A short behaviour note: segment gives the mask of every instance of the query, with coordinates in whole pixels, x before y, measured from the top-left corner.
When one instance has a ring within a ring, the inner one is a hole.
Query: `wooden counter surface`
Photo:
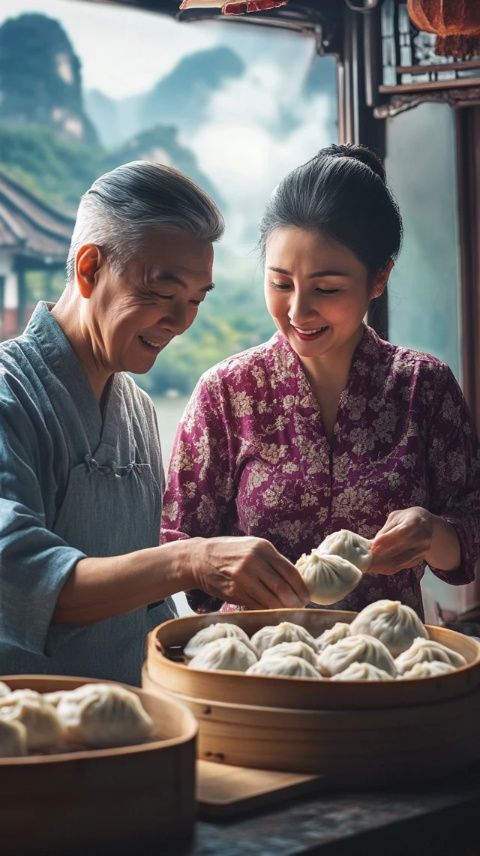
[[[225,823],[196,822],[194,840],[176,853],[182,856],[290,856],[294,854],[320,854],[326,856],[416,856],[480,856],[480,766],[462,776],[420,789],[375,793],[320,794],[312,798],[298,800],[241,820]]]
[[[149,847],[139,846],[139,842],[116,841],[109,847],[89,850],[88,856],[301,856],[306,853],[322,856],[480,856],[480,765],[467,774],[420,789],[374,793],[320,794],[310,798],[302,798],[242,819],[224,823],[197,821],[194,836],[189,843],[168,849],[160,834]],[[39,847],[34,856],[87,856],[84,850],[51,851],[39,828]]]

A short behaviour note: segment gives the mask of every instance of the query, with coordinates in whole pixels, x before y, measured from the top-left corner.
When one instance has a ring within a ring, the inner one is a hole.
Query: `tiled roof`
[[[55,210],[40,200],[5,173],[0,170],[0,248],[12,249],[17,255],[63,262],[67,255],[75,220],[70,216]]]

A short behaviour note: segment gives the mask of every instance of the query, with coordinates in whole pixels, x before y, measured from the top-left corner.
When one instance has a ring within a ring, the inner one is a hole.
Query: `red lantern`
[[[412,22],[419,30],[437,34],[436,54],[446,56],[452,56],[462,59],[467,59],[480,53],[480,0],[408,0],[408,13]]]

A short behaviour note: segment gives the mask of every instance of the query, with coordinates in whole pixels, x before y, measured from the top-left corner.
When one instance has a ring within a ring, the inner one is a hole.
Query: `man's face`
[[[113,271],[107,259],[99,270],[95,286],[88,302],[88,325],[96,363],[109,372],[126,371],[143,374],[152,367],[158,354],[174,337],[184,332],[194,321],[200,305],[212,287],[213,249],[211,243],[179,231],[160,229],[151,233],[136,257],[131,260],[120,275]]]

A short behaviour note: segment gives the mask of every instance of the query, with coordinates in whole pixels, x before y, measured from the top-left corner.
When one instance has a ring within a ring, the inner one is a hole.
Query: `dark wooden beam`
[[[362,143],[372,149],[383,159],[385,155],[385,123],[374,118],[373,109],[378,102],[378,90],[381,72],[381,30],[380,7],[374,8],[365,13],[356,12],[345,6],[344,19],[344,36],[343,59],[339,64],[339,122],[340,142]],[[368,323],[384,338],[388,338],[388,297],[386,293],[371,303],[368,314]]]
[[[465,397],[471,409],[478,433],[480,430],[480,107],[471,107],[456,111],[456,135],[459,221],[459,241],[461,272],[462,384]]]

